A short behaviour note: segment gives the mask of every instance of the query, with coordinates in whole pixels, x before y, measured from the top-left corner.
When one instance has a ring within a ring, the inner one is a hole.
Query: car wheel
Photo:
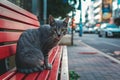
[[[100,37],[102,37],[100,33],[97,35]]]
[[[108,37],[107,34],[107,32],[103,32],[105,33],[101,36],[105,38]]]

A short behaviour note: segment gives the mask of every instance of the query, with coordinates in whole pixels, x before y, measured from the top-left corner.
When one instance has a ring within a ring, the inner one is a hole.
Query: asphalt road
[[[111,54],[115,52],[113,51],[120,51],[120,38],[102,38],[97,36],[99,35],[95,34],[83,34],[82,38],[81,36],[80,38],[82,42],[86,43],[86,44],[91,46],[107,54]]]

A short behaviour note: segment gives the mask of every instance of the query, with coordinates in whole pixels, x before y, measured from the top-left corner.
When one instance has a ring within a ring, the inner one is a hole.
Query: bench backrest
[[[38,28],[40,25],[38,20],[36,16],[25,10],[13,4],[6,0],[0,0],[0,59],[2,59],[6,58],[15,54],[16,50],[16,43],[19,38],[19,37],[24,30],[34,28]]]

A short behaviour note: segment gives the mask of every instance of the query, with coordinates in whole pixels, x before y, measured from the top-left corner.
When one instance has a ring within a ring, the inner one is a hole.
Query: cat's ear
[[[62,22],[68,23],[69,19],[69,17],[65,17],[67,18]]]
[[[49,23],[50,25],[54,23],[55,21],[53,16],[51,15],[49,15]]]
[[[67,18],[63,21],[64,26],[67,27],[67,25],[69,21],[69,17],[65,17]]]

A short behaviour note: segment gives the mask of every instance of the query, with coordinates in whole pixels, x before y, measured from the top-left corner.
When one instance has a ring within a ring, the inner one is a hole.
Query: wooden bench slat
[[[47,80],[48,76],[50,72],[49,70],[44,70],[44,71],[40,73],[40,74],[36,80],[41,80],[42,77],[42,80]]]
[[[32,73],[26,76],[24,80],[36,80],[36,79],[39,74],[39,72],[36,72]]]
[[[60,80],[69,80],[69,76],[68,67],[68,61],[67,48],[66,46],[63,46],[63,51],[62,60],[61,64],[62,62],[61,67],[61,75]]]
[[[52,64],[54,59],[56,56],[58,52],[61,47],[59,46],[55,46],[49,53],[49,63],[51,63]]]
[[[12,44],[10,45],[0,46],[0,59],[3,59],[13,55],[16,53],[16,44]]]
[[[56,56],[59,51],[60,48],[61,50],[61,47],[59,46],[54,47],[50,52],[49,61],[50,64],[52,64],[54,59],[55,59]],[[43,70],[45,71],[41,72],[37,79],[38,80],[40,80],[42,77],[42,80],[46,80],[48,77],[49,72],[50,74],[50,70]]]
[[[28,29],[39,28],[36,26],[37,27],[34,26],[22,23],[9,20],[4,19],[0,19],[0,28],[4,29],[17,30],[24,30]]]
[[[22,32],[8,32],[2,31],[4,32],[0,32],[0,42],[8,42],[17,41],[18,40],[20,35],[21,35]]]
[[[0,6],[0,16],[6,17],[11,19],[25,23],[30,24],[35,26],[39,26],[39,22],[30,18],[26,17],[27,16],[22,15],[10,10]]]
[[[6,0],[0,0],[0,6],[3,6],[10,9],[20,13],[27,16],[28,17],[32,18],[36,20],[38,20],[36,16],[33,14],[19,7],[14,4],[13,4],[10,2]]]
[[[16,73],[16,68],[14,68],[9,71],[0,76],[0,80],[7,80],[8,79]]]
[[[19,73],[18,72],[8,80],[22,80],[25,76],[27,74]]]
[[[62,49],[61,48],[57,55],[53,64],[53,67],[50,73],[48,80],[57,80],[58,79],[58,75],[60,63],[62,53]]]

